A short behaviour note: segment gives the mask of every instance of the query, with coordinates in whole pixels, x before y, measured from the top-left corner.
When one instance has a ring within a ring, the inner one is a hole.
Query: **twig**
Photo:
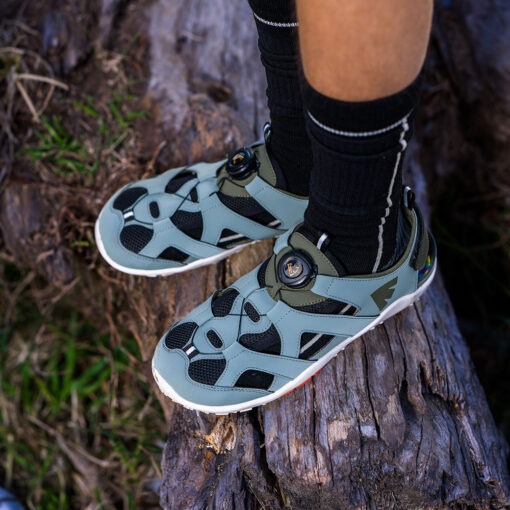
[[[147,169],[150,175],[154,174],[155,170],[155,163],[161,152],[168,142],[166,140],[162,140],[158,145],[154,151],[148,164],[147,165]]]
[[[0,47],[0,53],[13,53],[21,55],[23,55],[27,52],[26,51],[15,47]]]
[[[36,275],[34,271],[30,271],[17,286],[10,296],[10,301],[5,314],[5,323],[9,324],[11,320],[15,305],[22,292],[27,288],[34,279]]]
[[[17,27],[24,31],[30,35],[34,36],[38,36],[40,32],[38,32],[19,20],[13,20],[12,24]]]
[[[20,74],[15,74],[15,78],[17,78],[35,81],[44,82],[63,89],[67,91],[69,89],[68,85],[57,80],[52,78],[33,74],[31,73],[18,73]]]
[[[46,432],[52,437],[56,438],[58,444],[64,452],[72,460],[76,453],[87,461],[100,467],[105,468],[110,467],[110,462],[102,460],[95,457],[79,446],[71,441],[66,441],[63,435],[47,425],[43,422],[34,416],[28,416],[27,419],[32,423]],[[68,442],[70,446],[68,446]]]
[[[40,123],[40,118],[34,106],[32,101],[29,96],[24,86],[18,81],[16,81],[15,84],[22,96],[25,101],[26,104],[32,114],[34,122],[39,123]]]

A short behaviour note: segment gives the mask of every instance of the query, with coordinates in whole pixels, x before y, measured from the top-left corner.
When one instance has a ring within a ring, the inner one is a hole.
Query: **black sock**
[[[345,102],[325,97],[306,83],[304,93],[307,126],[313,151],[313,168],[310,185],[310,202],[305,215],[305,225],[313,230],[325,232],[331,237],[330,251],[342,262],[348,274],[366,274],[380,271],[393,264],[398,253],[397,236],[402,188],[402,161],[411,133],[410,125],[412,112],[417,103],[419,94],[419,80],[415,80],[410,86],[391,96],[368,102]]]
[[[306,129],[300,85],[300,62],[294,0],[249,0],[256,22],[259,38],[259,46],[262,63],[265,69],[268,86],[266,91],[272,127],[269,149],[270,154],[280,168],[285,178],[285,188],[289,191],[303,196],[308,196],[310,172],[312,164],[312,153]]]

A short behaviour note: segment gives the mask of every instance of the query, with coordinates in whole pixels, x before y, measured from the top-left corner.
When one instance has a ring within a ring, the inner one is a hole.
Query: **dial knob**
[[[247,178],[255,171],[259,168],[259,163],[252,149],[245,147],[230,156],[227,162],[226,168],[228,173],[233,179],[240,180]]]
[[[289,287],[298,288],[304,287],[315,276],[314,265],[308,256],[301,251],[293,250],[284,256],[280,261],[278,267],[278,276],[281,282]]]

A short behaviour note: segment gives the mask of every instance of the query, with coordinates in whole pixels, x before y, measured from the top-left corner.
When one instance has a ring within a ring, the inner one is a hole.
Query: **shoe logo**
[[[237,153],[232,157],[232,161],[233,165],[238,165],[244,161],[245,159],[245,158],[241,153]]]
[[[285,274],[290,278],[295,278],[301,274],[303,270],[303,267],[301,263],[296,259],[292,259],[289,261],[287,261],[285,268]]]
[[[371,296],[378,307],[381,312],[386,306],[387,306],[388,302],[393,296],[398,279],[396,276],[394,279],[386,283],[371,294]]]

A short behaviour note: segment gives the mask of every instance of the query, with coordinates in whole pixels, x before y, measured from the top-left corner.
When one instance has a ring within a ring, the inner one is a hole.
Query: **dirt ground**
[[[113,315],[126,307],[124,299],[106,293],[97,283],[101,273],[93,239],[93,222],[102,203],[113,189],[171,163],[160,142],[166,138],[157,121],[158,110],[145,97],[148,73],[147,2],[24,2],[14,1],[0,5],[0,169],[2,236],[0,243],[1,289],[0,396],[0,484],[15,492],[28,508],[158,508],[159,462],[167,429],[162,412],[146,381],[137,342]]]

